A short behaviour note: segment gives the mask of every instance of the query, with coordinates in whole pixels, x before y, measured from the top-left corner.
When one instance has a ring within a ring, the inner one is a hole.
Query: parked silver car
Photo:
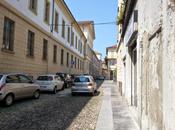
[[[81,75],[83,76],[79,76],[75,77],[74,82],[73,82],[71,90],[73,96],[74,95],[76,94],[74,93],[91,93],[93,96],[94,94],[95,93],[97,89],[97,85],[92,76],[87,76]]]
[[[40,90],[43,91],[52,91],[55,95],[57,91],[58,90],[63,90],[64,88],[64,81],[62,80],[61,79],[58,75],[41,75],[40,77],[39,75],[36,81],[36,83],[40,86]]]
[[[23,98],[28,97],[32,97],[32,96],[36,99],[38,99],[40,96],[40,89],[39,85],[33,83],[29,77],[23,74],[0,74],[0,101],[3,101],[6,106],[11,106],[14,100]]]

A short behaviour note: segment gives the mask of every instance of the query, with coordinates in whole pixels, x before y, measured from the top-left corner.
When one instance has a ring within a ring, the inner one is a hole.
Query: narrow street
[[[95,130],[93,129],[100,130],[138,130],[131,116],[127,105],[123,98],[119,95],[117,90],[116,83],[109,81],[97,81],[98,86],[99,88],[97,93],[93,98],[89,95],[82,95],[71,96],[70,88],[66,89],[63,91],[59,91],[56,95],[47,93],[42,94],[39,100],[26,99],[15,102],[15,104],[10,107],[6,107],[0,106],[0,130],[60,130]]]
[[[99,88],[98,92],[93,98],[89,95],[83,95],[71,96],[71,93],[70,88],[63,90],[65,91],[60,91],[56,94],[43,93],[40,98],[39,100],[27,99],[22,100],[15,102],[12,106],[8,107],[6,107],[0,106],[0,130],[64,130],[66,129],[71,130],[94,129],[96,125],[96,123],[100,109],[102,98],[102,92],[100,87],[102,83],[102,81],[98,81],[97,83]]]

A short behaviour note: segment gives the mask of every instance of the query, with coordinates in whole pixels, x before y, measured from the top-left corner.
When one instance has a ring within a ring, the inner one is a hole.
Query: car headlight
[[[92,89],[92,86],[88,86],[89,89]]]

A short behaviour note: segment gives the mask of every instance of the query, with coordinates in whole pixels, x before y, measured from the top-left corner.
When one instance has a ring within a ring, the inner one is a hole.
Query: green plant
[[[125,6],[126,5],[122,4],[118,13],[117,22],[118,26],[120,24],[122,24],[124,17]]]

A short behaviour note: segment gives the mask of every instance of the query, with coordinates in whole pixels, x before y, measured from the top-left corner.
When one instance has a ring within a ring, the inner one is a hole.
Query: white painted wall
[[[6,0],[8,3],[19,11],[24,15],[46,31],[50,33],[51,31],[51,27],[47,24],[44,21],[45,4],[45,0],[38,0],[38,6],[37,15],[36,15],[28,8],[29,6],[29,0]],[[74,52],[78,55],[82,57],[84,57],[83,52],[81,55],[80,53],[77,48],[76,50],[74,45],[74,47],[71,47],[69,43],[67,41],[67,26],[65,26],[65,38],[62,38],[62,27],[60,26],[58,26],[59,31],[58,32],[58,33],[54,31],[53,34],[53,35],[60,43]],[[66,25],[71,25],[71,21],[66,16],[63,12],[58,6],[55,1],[55,10],[58,12],[59,16],[59,24],[62,24],[62,19],[64,19]],[[73,28],[74,34],[74,36],[77,36],[82,42],[84,47],[84,43],[82,38],[81,40],[81,34],[77,31],[76,30],[78,29]],[[53,0],[49,0],[50,2],[50,25],[52,21],[52,4]],[[75,42],[75,37],[74,39],[74,44]]]
[[[173,0],[164,0],[163,3],[163,27],[163,35],[164,33],[162,40],[163,38],[163,112],[163,121],[165,130],[174,130],[175,128],[175,89],[174,85],[175,81],[175,43],[175,22],[174,24],[175,18],[175,1]]]

